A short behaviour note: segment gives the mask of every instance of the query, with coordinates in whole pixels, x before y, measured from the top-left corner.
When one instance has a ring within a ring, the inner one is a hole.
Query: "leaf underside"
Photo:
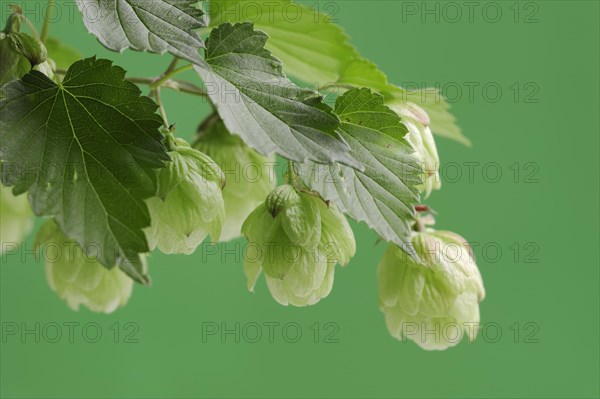
[[[214,29],[206,42],[206,67],[196,66],[196,70],[203,80],[212,101],[230,132],[240,136],[248,145],[265,155],[275,153],[298,162],[309,160],[319,163],[329,163],[335,161],[361,168],[349,155],[349,148],[336,132],[339,122],[338,118],[327,105],[322,102],[322,97],[315,91],[298,87],[283,74],[281,62],[263,47],[269,36],[257,30],[249,23],[230,24],[226,23]]]
[[[421,170],[417,162],[411,155],[413,150],[403,137],[408,131],[397,114],[384,105],[384,97],[367,89],[352,89],[337,100],[335,111],[342,121],[339,131],[351,148],[351,155],[366,168],[363,172],[338,164],[329,165],[303,164],[299,171],[305,182],[313,189],[319,192],[324,198],[333,202],[343,211],[358,221],[364,221],[384,239],[398,245],[409,254],[414,255],[414,250],[410,242],[410,230],[409,221],[414,218],[414,207],[419,201],[417,186],[421,181]]]
[[[244,0],[213,0],[209,9],[211,25],[217,26],[225,22],[253,22],[256,29],[266,32],[270,37],[265,47],[274,53],[283,62],[285,73],[311,85],[316,84],[320,87],[336,82],[340,77],[340,72],[346,63],[359,56],[355,48],[349,44],[347,35],[341,27],[331,21],[336,11],[334,3],[310,7],[298,4],[290,0],[264,0],[252,1],[252,7]],[[318,7],[327,13],[317,12]]]
[[[204,65],[198,51],[204,46],[202,41],[194,30],[204,27],[203,12],[199,8],[194,6],[199,0],[77,0],[77,5],[83,16],[85,26],[108,49],[120,52],[127,48],[139,51],[147,51],[160,54],[167,52],[198,65]]]
[[[55,218],[66,235],[76,240],[87,254],[95,257],[108,268],[118,265],[136,281],[144,283],[149,282],[142,269],[139,253],[149,252],[143,229],[151,223],[144,199],[154,195],[153,169],[161,167],[168,158],[159,129],[162,119],[156,115],[157,105],[149,98],[141,96],[138,87],[124,80],[125,71],[106,60],[90,58],[73,63],[59,86],[40,72],[32,71],[23,77],[4,86],[3,91],[6,97],[0,101],[0,156],[3,185],[12,186],[16,194],[28,191],[32,208],[37,215]]]

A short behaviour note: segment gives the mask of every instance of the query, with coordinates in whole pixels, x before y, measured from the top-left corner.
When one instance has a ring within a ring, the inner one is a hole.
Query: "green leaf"
[[[272,52],[283,62],[285,72],[309,84],[318,84],[320,88],[328,84],[337,82],[340,77],[340,72],[351,59],[359,56],[356,50],[348,41],[348,37],[341,27],[331,21],[331,16],[315,11],[315,9],[300,5],[290,0],[261,0],[249,2],[241,0],[212,0],[210,10],[211,25],[217,26],[225,22],[253,22],[256,29],[266,32],[270,38],[265,47]]]
[[[149,252],[143,229],[150,225],[149,213],[143,200],[154,195],[153,168],[162,167],[168,158],[159,129],[162,120],[156,113],[157,105],[147,97],[140,96],[140,91],[135,85],[124,80],[125,71],[106,60],[90,58],[78,62],[70,67],[62,83],[58,85],[41,73],[33,70],[21,79],[11,82],[3,87],[5,98],[0,101],[0,164],[2,168],[2,182],[17,194],[28,191],[32,208],[37,215],[53,217],[68,236],[77,241],[88,256],[94,256],[109,269],[117,264],[137,282],[149,282],[143,271],[139,253]]]
[[[55,63],[57,67],[63,69],[67,69],[71,65],[76,62],[84,58],[84,56],[76,49],[70,46],[63,43],[58,39],[53,37],[50,37],[46,39],[45,45],[49,56]]]
[[[425,90],[407,91],[400,97],[407,101],[413,102],[423,108],[427,113],[431,121],[430,126],[433,133],[439,136],[451,139],[471,148],[471,142],[463,133],[457,123],[456,119],[450,112],[450,106],[442,95],[435,89],[423,89]],[[389,103],[398,102],[398,98],[392,97]]]
[[[418,105],[426,111],[431,121],[430,127],[433,132],[439,136],[452,139],[467,146],[471,146],[471,142],[463,134],[456,122],[456,118],[450,113],[450,106],[439,92],[435,89],[413,90],[407,90],[389,83],[387,76],[373,63],[365,59],[357,58],[346,64],[338,83],[343,87],[352,87],[357,88],[364,87],[372,89],[385,96],[387,104],[392,105],[409,101]]]
[[[386,75],[373,63],[363,58],[355,58],[347,63],[342,70],[340,78],[338,82],[342,87],[359,88],[369,88],[382,94],[390,92],[403,91],[399,88],[390,84]]]
[[[264,32],[255,31],[250,23],[229,24],[225,23],[212,31],[206,42],[206,67],[194,66],[204,82],[211,99],[230,132],[238,135],[250,146],[266,156],[276,152],[285,157],[300,162],[310,160],[320,163],[336,161],[359,167],[349,155],[349,149],[335,131],[339,124],[339,120],[329,107],[322,102],[322,97],[315,91],[298,87],[283,75],[281,62],[263,47],[268,37]]]
[[[335,111],[343,121],[339,131],[352,149],[351,155],[365,167],[364,173],[338,164],[327,165],[303,164],[299,172],[306,183],[313,189],[319,192],[324,198],[333,202],[343,211],[358,221],[364,221],[384,239],[393,242],[410,254],[415,254],[410,241],[410,230],[409,221],[415,217],[414,207],[419,199],[417,187],[420,182],[421,170],[415,158],[410,155],[413,150],[404,137],[408,131],[397,114],[384,105],[384,97],[367,89],[352,89],[337,100]]]
[[[411,96],[406,90],[390,83],[386,75],[373,63],[363,58],[349,42],[348,37],[341,27],[332,22],[331,16],[318,12],[314,9],[296,3],[290,0],[260,0],[249,2],[242,0],[211,0],[209,12],[212,26],[217,26],[225,22],[253,22],[256,29],[266,32],[270,38],[264,47],[273,52],[283,63],[286,73],[309,84],[316,84],[319,89],[337,87],[340,94],[351,88],[369,88],[385,96],[387,101],[407,101],[408,96],[430,114],[432,131],[439,136],[450,138],[469,146],[470,142],[462,133],[449,109],[447,102],[439,96],[435,96],[435,100],[429,96],[420,101],[421,93]]]
[[[175,56],[182,58],[199,65],[203,63],[199,55],[199,49],[204,46],[198,34],[194,30],[204,26],[203,13],[196,5],[199,0],[77,0],[77,4],[83,16],[84,22],[89,32],[96,36],[102,44],[109,49],[120,52],[127,48],[139,51],[147,51],[160,54],[168,52]]]

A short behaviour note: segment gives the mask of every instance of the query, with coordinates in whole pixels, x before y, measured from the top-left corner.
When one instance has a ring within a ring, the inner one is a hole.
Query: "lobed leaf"
[[[62,83],[58,85],[40,72],[32,71],[20,79],[3,86],[5,97],[0,102],[0,159],[2,183],[13,188],[16,195],[28,191],[32,208],[37,215],[55,218],[66,235],[75,240],[89,256],[95,256],[107,268],[118,265],[136,281],[148,283],[139,254],[149,251],[143,229],[150,225],[150,218],[144,199],[154,195],[153,169],[164,166],[163,162],[169,159],[163,144],[160,131],[161,119],[156,113],[157,105],[147,97],[140,96],[140,91],[135,85],[124,80],[125,71],[108,60],[89,58],[77,62],[70,67]]]
[[[128,48],[139,51],[147,51],[160,54],[167,52],[198,65],[204,64],[199,54],[199,49],[203,47],[203,43],[199,36],[194,30],[205,26],[202,10],[195,6],[199,0],[77,0],[77,5],[83,16],[85,26],[108,49],[120,52]]]
[[[203,80],[211,99],[229,131],[240,136],[249,145],[266,156],[275,152],[289,159],[300,162],[310,160],[319,163],[339,162],[361,168],[348,154],[349,148],[336,132],[339,122],[338,118],[315,91],[298,87],[283,74],[281,62],[263,47],[269,37],[265,33],[255,30],[250,23],[224,24],[213,30],[206,42],[206,66],[194,66]]]
[[[415,218],[415,206],[420,198],[416,186],[421,183],[421,170],[417,160],[410,155],[414,151],[404,137],[408,131],[397,114],[384,105],[384,98],[368,89],[352,89],[338,99],[334,110],[342,121],[339,131],[351,148],[351,155],[365,167],[363,172],[338,164],[329,165],[303,164],[299,172],[307,185],[321,194],[324,198],[333,202],[343,211],[358,221],[364,221],[384,239],[398,245],[409,254],[414,255],[414,250],[410,242],[410,228],[409,221]]]

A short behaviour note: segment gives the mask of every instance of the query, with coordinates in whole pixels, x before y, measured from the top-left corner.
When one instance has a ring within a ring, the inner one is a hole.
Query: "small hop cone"
[[[25,33],[19,33],[19,16],[12,14],[8,19],[6,27],[0,34],[0,86],[14,79],[19,79],[29,72],[32,68],[45,62],[47,58],[47,51],[44,45],[37,39]]]
[[[94,312],[111,314],[118,308],[126,305],[132,293],[134,281],[116,266],[109,270],[94,259],[84,254],[75,241],[71,240],[63,233],[55,222],[50,220],[43,225],[36,240],[38,248],[42,248],[45,259],[45,270],[48,283],[52,290],[56,292],[60,299],[64,300],[72,310],[78,311],[81,305]],[[146,267],[146,257],[141,257],[145,269]]]
[[[412,103],[404,103],[401,105],[392,105],[392,109],[402,117],[402,121],[409,131],[405,138],[412,146],[415,151],[415,155],[422,166],[424,173],[422,179],[423,183],[417,187],[421,193],[425,193],[425,197],[429,197],[432,191],[441,189],[440,168],[440,161],[434,137],[430,127],[430,119],[426,112],[418,106]]]
[[[469,247],[463,238],[453,233],[429,229],[424,232],[413,232],[411,241],[423,263],[419,264],[394,245],[389,246],[379,266],[378,273],[379,299],[380,307],[384,314],[390,334],[399,340],[410,339],[422,348],[428,350],[443,350],[458,344],[465,333],[472,342],[476,337],[480,320],[479,303],[484,299],[485,293],[482,279]]]
[[[0,254],[9,249],[15,249],[25,238],[31,231],[33,227],[33,215],[26,195],[15,196],[11,188],[0,185]]]
[[[352,231],[342,213],[333,205],[328,205],[321,199],[307,193],[299,192],[290,185],[284,185],[274,190],[263,204],[259,205],[250,215],[241,229],[249,242],[245,258],[244,268],[248,281],[248,288],[252,291],[261,272],[264,272],[269,290],[276,301],[284,306],[291,305],[300,307],[314,304],[330,294],[333,284],[336,263],[346,266],[357,249]]]
[[[167,162],[165,168],[157,170],[157,196],[147,200],[152,222],[151,226],[145,231],[151,251],[156,247],[165,254],[192,254],[209,234],[214,242],[219,239],[225,215],[225,207],[222,194],[222,190],[225,184],[224,176],[220,168],[206,155],[190,147],[185,141],[177,139],[175,143],[175,150],[169,152],[172,162]]]
[[[211,129],[201,132],[201,136],[193,146],[210,157],[227,173],[227,185],[223,192],[223,197],[225,204],[225,218],[220,238],[220,242],[226,242],[242,236],[241,229],[243,223],[249,215],[267,196],[274,188],[275,184],[274,159],[263,156],[243,143],[240,138],[229,133],[225,127],[222,121],[218,121]]]

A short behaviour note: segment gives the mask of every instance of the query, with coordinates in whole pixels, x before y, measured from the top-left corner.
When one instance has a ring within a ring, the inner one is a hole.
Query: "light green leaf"
[[[415,90],[407,90],[389,83],[387,76],[373,63],[365,59],[358,58],[349,62],[342,71],[341,77],[338,83],[343,88],[359,88],[364,87],[372,89],[385,96],[387,105],[401,104],[407,102],[412,102],[418,105],[426,111],[430,119],[430,128],[436,135],[452,139],[467,146],[471,146],[469,139],[465,137],[456,122],[456,118],[450,113],[450,106],[439,92],[435,89]]]
[[[373,63],[363,58],[349,42],[348,37],[341,27],[332,22],[330,16],[290,0],[260,0],[249,2],[242,0],[211,0],[209,12],[212,26],[217,26],[225,22],[253,22],[256,29],[266,32],[270,38],[265,46],[283,62],[285,73],[309,84],[316,84],[318,89],[336,89],[338,95],[352,88],[369,88],[385,96],[387,101],[407,101],[408,96],[430,114],[432,131],[437,135],[453,139],[466,145],[470,145],[469,141],[462,133],[449,109],[447,102],[439,96],[425,98],[423,101],[417,101],[417,97],[421,97],[420,93],[411,96],[402,88],[390,83],[386,75]]]
[[[403,92],[401,89],[390,84],[386,75],[373,63],[363,58],[355,58],[347,63],[342,70],[341,76],[338,82],[342,87],[351,88],[369,88],[382,94],[398,91]]]
[[[298,87],[283,75],[281,62],[263,47],[268,37],[264,32],[255,31],[250,23],[231,24],[225,23],[212,31],[206,42],[206,67],[194,66],[204,82],[211,99],[229,131],[239,136],[250,146],[266,156],[275,152],[287,158],[300,162],[310,160],[319,163],[340,162],[361,168],[349,155],[349,148],[335,131],[339,124],[339,119],[326,104],[322,103],[322,97],[315,91]]]
[[[265,47],[276,55],[283,63],[286,74],[293,76],[309,84],[318,84],[320,88],[328,84],[337,82],[340,77],[340,72],[348,61],[359,56],[356,50],[348,41],[348,37],[341,27],[331,22],[331,16],[318,12],[314,9],[296,3],[290,0],[261,0],[249,2],[241,0],[213,0],[210,4],[211,25],[217,26],[225,22],[253,22],[256,29],[266,32],[270,38]]]
[[[426,89],[415,91],[406,91],[401,99],[415,103],[424,109],[427,113],[431,121],[430,126],[433,133],[439,136],[451,139],[469,147],[472,145],[470,140],[464,135],[457,123],[456,119],[450,112],[450,106],[442,95],[436,89]],[[396,97],[392,97],[389,102],[390,104],[400,100]]]
[[[83,16],[84,22],[89,32],[96,36],[102,44],[109,49],[120,52],[128,48],[139,51],[147,51],[160,54],[167,52],[201,66],[203,63],[199,55],[199,49],[204,46],[198,34],[194,30],[204,26],[203,13],[196,5],[199,0],[77,0],[77,4]]]
[[[149,250],[142,229],[150,225],[149,213],[143,200],[154,195],[153,168],[160,168],[168,158],[159,129],[162,120],[156,113],[157,105],[147,97],[142,97],[139,90],[135,85],[124,80],[125,70],[112,65],[111,61],[90,58],[78,62],[70,67],[62,83],[58,85],[41,73],[33,70],[21,79],[11,82],[3,87],[5,98],[0,101],[0,164],[2,168],[2,184],[14,187],[13,191],[18,194],[28,191],[32,208],[37,215],[53,217],[68,236],[77,241],[87,255],[96,257],[105,266],[109,268],[117,264],[137,282],[147,282],[139,255]]]
[[[67,69],[71,65],[76,62],[84,58],[84,56],[76,49],[70,46],[63,43],[58,39],[53,37],[46,38],[45,44],[49,57],[54,61],[57,67],[63,69]]]
[[[417,186],[420,182],[420,168],[415,158],[410,155],[413,151],[404,138],[408,131],[397,114],[384,105],[384,97],[367,89],[352,89],[337,100],[335,111],[342,120],[342,124],[339,130],[352,149],[351,155],[365,167],[364,173],[338,164],[328,165],[303,164],[299,171],[306,183],[321,194],[324,198],[333,202],[343,211],[358,221],[364,221],[384,239],[395,243],[410,254],[415,254],[410,242],[410,233],[409,220],[414,219],[414,206],[419,200]]]

